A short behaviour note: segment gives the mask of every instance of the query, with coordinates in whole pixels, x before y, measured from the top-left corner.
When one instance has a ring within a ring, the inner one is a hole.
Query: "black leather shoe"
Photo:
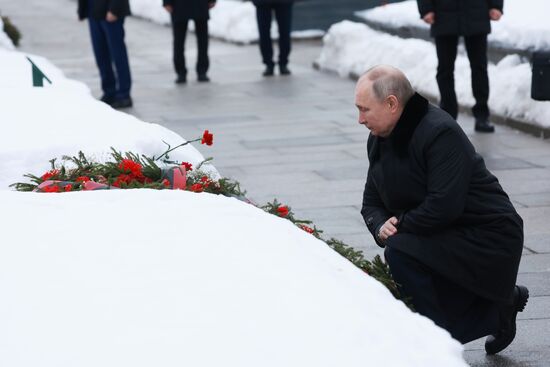
[[[516,321],[517,313],[523,311],[527,303],[529,296],[529,290],[524,286],[516,285],[513,294],[513,304],[505,306],[501,311],[500,318],[500,322],[501,324],[500,329],[496,334],[487,336],[485,343],[485,347],[486,353],[490,355],[498,353],[510,345],[514,339],[516,334]]]
[[[210,81],[209,77],[205,74],[199,74],[197,79],[199,83],[200,82],[210,82]]]
[[[274,66],[272,65],[267,65],[262,75],[265,77],[270,77],[274,75]]]
[[[109,105],[113,105],[112,104],[114,101],[115,100],[114,97],[105,95],[103,95],[100,99],[100,101]]]
[[[176,84],[185,84],[187,82],[186,75],[178,75],[175,81]]]
[[[291,73],[292,72],[288,69],[287,65],[279,65],[279,70],[281,75],[290,75]]]
[[[129,108],[133,106],[133,102],[130,96],[129,98],[124,98],[115,100],[111,105],[113,108],[118,109]]]
[[[475,123],[475,131],[479,132],[488,133],[492,133],[495,131],[495,127],[486,119],[477,119]]]

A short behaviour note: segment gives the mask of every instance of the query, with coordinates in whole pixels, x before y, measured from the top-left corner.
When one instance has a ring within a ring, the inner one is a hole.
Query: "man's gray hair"
[[[415,92],[406,76],[398,69],[387,65],[380,65],[371,68],[363,75],[372,82],[372,89],[375,96],[379,101],[385,100],[388,96],[393,95],[397,97],[401,104],[405,105]]]

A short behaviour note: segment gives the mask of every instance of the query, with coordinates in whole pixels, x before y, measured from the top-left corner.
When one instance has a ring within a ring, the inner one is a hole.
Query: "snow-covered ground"
[[[247,1],[246,2],[235,0],[218,0],[215,7],[210,10],[209,34],[214,37],[232,42],[247,44],[258,41],[259,36],[256,22],[255,7],[251,2]],[[166,25],[170,24],[170,16],[161,5],[161,1],[151,0],[130,0],[131,8],[134,15],[150,20],[157,23]],[[292,38],[311,38],[320,37],[325,33],[321,30],[309,30],[292,32]],[[276,23],[273,21],[271,30],[273,39],[278,39]],[[194,29],[194,24],[190,21],[190,29]]]
[[[493,45],[508,49],[531,50],[550,50],[550,22],[548,18],[550,11],[550,0],[509,0],[504,2],[503,17],[498,22],[492,22],[492,31],[488,39]],[[372,9],[357,12],[356,15],[377,24],[385,25],[392,28],[409,27],[424,28],[428,30],[429,26],[420,19],[416,0],[410,0],[402,2],[390,4]]]
[[[146,123],[94,100],[85,85],[68,79],[46,59],[31,54],[31,58],[53,83],[41,88],[31,88],[31,65],[22,53],[0,48],[0,95],[2,118],[0,129],[0,222],[2,227],[0,245],[0,360],[3,367],[145,366],[248,367],[358,366],[371,365],[467,367],[461,356],[462,346],[429,320],[411,312],[392,297],[388,290],[314,237],[287,221],[233,198],[178,190],[121,190],[46,194],[8,191],[7,184],[21,180],[24,173],[40,174],[49,168],[47,160],[82,150],[102,161],[110,146],[152,156],[164,150],[161,139],[176,145],[184,138],[158,125]],[[192,146],[172,153],[171,159],[197,163],[203,156]]]
[[[7,35],[3,30],[4,28],[4,24],[1,18],[0,19],[0,48],[9,49],[11,50],[15,48],[12,42]]]
[[[332,26],[325,37],[322,51],[317,62],[321,68],[338,72],[342,76],[346,77],[351,74],[359,75],[376,64],[390,64],[402,70],[408,77],[415,88],[422,94],[439,98],[439,93],[435,77],[437,60],[434,44],[418,39],[404,39],[376,31],[363,24],[347,21],[343,21]],[[495,114],[524,121],[545,127],[550,127],[550,102],[535,101],[530,98],[531,78],[531,70],[529,62],[516,55],[509,55],[496,64],[489,64],[490,94],[489,107]],[[460,53],[457,58],[455,69],[455,86],[459,103],[468,106],[473,106],[474,100],[471,88],[471,77],[468,59],[464,53]]]

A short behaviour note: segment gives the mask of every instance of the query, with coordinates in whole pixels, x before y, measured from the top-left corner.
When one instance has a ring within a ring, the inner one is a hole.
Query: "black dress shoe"
[[[529,296],[529,290],[524,286],[520,286],[516,285],[513,294],[513,304],[505,306],[501,311],[500,318],[500,322],[501,324],[500,329],[495,335],[490,335],[486,338],[485,345],[486,353],[490,355],[498,353],[510,345],[514,339],[516,334],[516,321],[517,313],[523,311],[527,303]]]
[[[476,119],[475,126],[475,131],[480,132],[487,133],[491,133],[495,131],[494,125],[493,125],[486,119]]]
[[[262,75],[265,77],[270,77],[274,75],[274,66],[272,65],[267,65]]]
[[[113,108],[118,109],[129,108],[133,106],[133,102],[130,96],[129,98],[116,99],[111,105]]]
[[[292,72],[288,69],[287,65],[279,65],[279,70],[281,75],[290,75],[291,73]]]
[[[187,82],[186,75],[178,75],[175,81],[176,84],[185,84]]]
[[[209,77],[205,74],[199,74],[197,79],[199,83],[200,82],[210,82],[210,81]]]
[[[114,103],[115,98],[111,96],[103,95],[100,99],[100,101],[105,103],[109,105],[112,105],[113,101]]]

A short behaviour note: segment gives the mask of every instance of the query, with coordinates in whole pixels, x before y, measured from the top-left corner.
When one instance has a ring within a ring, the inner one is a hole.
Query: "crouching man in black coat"
[[[197,78],[198,82],[209,82],[210,80],[206,74],[209,68],[208,45],[209,35],[208,31],[209,9],[215,6],[217,0],[163,0],[163,7],[170,13],[173,33],[173,58],[174,66],[177,76],[175,83],[180,84],[187,83],[187,70],[185,58],[185,43],[189,20],[194,20],[197,42],[198,54],[196,66]]]
[[[517,313],[524,309],[529,295],[527,288],[515,285],[523,244],[523,223],[497,179],[487,169],[484,162],[457,123],[449,114],[434,106],[414,91],[403,73],[389,66],[378,66],[371,69],[360,78],[356,88],[356,105],[359,111],[359,122],[370,130],[367,147],[370,164],[361,211],[368,228],[378,245],[385,248],[385,256],[395,280],[401,285],[404,296],[410,297],[416,310],[450,332],[453,337],[463,343],[489,335],[484,346],[488,354],[497,353],[507,347],[515,337]]]

